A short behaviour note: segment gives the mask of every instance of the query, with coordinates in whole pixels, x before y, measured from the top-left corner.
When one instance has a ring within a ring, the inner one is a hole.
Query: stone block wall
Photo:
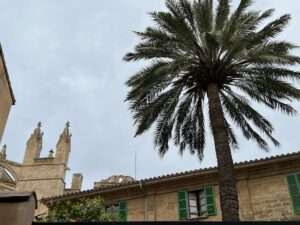
[[[37,199],[40,200],[41,198],[59,195],[61,195],[64,193],[65,185],[64,179],[65,169],[65,164],[44,164],[40,163],[38,164],[26,165],[22,165],[16,166],[10,165],[11,171],[14,171],[16,175],[16,191],[24,192],[25,191],[36,191]],[[46,211],[46,207],[40,204],[35,214],[40,214]]]
[[[137,198],[139,199],[134,199],[128,200],[128,221],[145,221],[145,202],[143,198]]]
[[[280,174],[282,175],[264,176],[256,178],[240,179],[238,182],[238,188],[240,207],[240,216],[242,221],[251,221],[255,220],[260,221],[268,221],[293,220],[299,218],[294,212],[291,199],[289,194],[288,185],[286,179],[287,174]],[[152,194],[136,199],[128,200],[128,221],[174,221],[178,220],[178,206],[177,191],[167,193],[158,193]],[[217,211],[217,215],[202,219],[204,221],[220,221],[222,217],[219,194],[219,189],[216,184],[214,188]],[[204,184],[199,183],[199,187]]]
[[[178,203],[177,197],[177,193],[165,193],[167,194],[162,194],[156,195],[155,200],[155,202],[156,208],[152,210],[155,210],[155,217],[157,221],[172,221],[177,220],[178,216],[178,212],[177,201]]]
[[[290,220],[295,217],[294,213],[291,199],[289,194],[288,185],[286,178],[286,175],[280,175],[255,179],[254,179],[249,182],[251,199],[252,207],[253,208],[254,220]]]

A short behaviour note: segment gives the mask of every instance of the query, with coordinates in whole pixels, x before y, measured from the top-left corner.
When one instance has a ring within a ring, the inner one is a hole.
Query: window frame
[[[207,219],[210,217],[214,216],[216,215],[209,215],[208,211],[208,207],[206,191],[207,188],[210,187],[213,189],[214,200],[215,202],[215,196],[216,198],[214,191],[215,193],[214,185],[212,184],[210,185],[208,185],[197,188],[185,189],[185,190],[187,194],[187,213],[187,220],[190,221],[195,221]],[[206,203],[206,210],[205,214],[199,216],[195,218],[191,218],[190,215],[189,195],[190,192],[198,192],[202,190],[204,192]],[[216,205],[215,206],[216,208]]]
[[[209,217],[207,209],[207,199],[205,191],[205,187],[202,188],[193,190],[188,190],[187,193],[187,206],[188,216],[188,220],[194,220],[203,218],[207,218]],[[197,213],[197,217],[191,218],[191,211],[190,198],[190,194],[193,193],[196,195],[196,201]],[[204,196],[203,198],[205,199],[206,203],[205,202],[206,210],[202,215],[201,210],[202,206],[200,200],[201,202],[200,194]]]
[[[113,203],[105,205],[105,213],[109,213],[117,218],[119,217],[120,208],[120,204],[118,201],[117,203]],[[116,209],[113,211],[109,211],[109,208],[113,207],[116,206]]]
[[[108,203],[110,204],[105,204],[105,212],[108,213],[109,213],[108,209],[113,206],[116,206],[116,210],[111,214],[116,218],[117,221],[115,222],[127,222],[128,220],[128,204],[127,200],[121,200],[117,201],[113,201]],[[123,209],[122,207],[123,205]],[[123,219],[122,217],[123,215]]]
[[[117,212],[119,211],[119,206],[120,208],[119,203],[113,203],[111,204],[105,205],[105,211],[106,213]],[[114,207],[118,210],[114,211],[110,211],[110,207],[111,208]]]

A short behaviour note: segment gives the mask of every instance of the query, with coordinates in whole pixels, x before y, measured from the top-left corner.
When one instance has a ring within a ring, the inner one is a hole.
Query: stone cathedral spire
[[[43,133],[41,129],[42,125],[41,122],[38,122],[37,126],[34,130],[27,142],[27,144],[24,158],[23,162],[24,164],[29,163],[33,163],[35,159],[39,158],[42,149],[43,137]]]
[[[69,155],[71,148],[71,138],[72,134],[70,132],[70,122],[67,122],[63,131],[60,136],[56,146],[56,153],[55,157],[57,162],[68,164]]]

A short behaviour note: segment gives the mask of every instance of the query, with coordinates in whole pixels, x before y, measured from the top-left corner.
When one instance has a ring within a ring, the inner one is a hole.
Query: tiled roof
[[[2,59],[5,72],[5,74],[9,87],[10,94],[12,99],[12,103],[14,106],[16,101],[15,98],[11,84],[9,76],[6,65],[3,51],[1,44],[0,45],[0,56]]]
[[[68,198],[79,197],[87,195],[100,193],[102,192],[113,191],[119,188],[128,188],[136,186],[141,184],[150,184],[150,183],[167,181],[170,179],[175,179],[188,176],[201,175],[201,174],[217,172],[217,167],[209,167],[205,168],[176,173],[170,174],[154,177],[134,181],[126,183],[118,184],[109,187],[97,188],[92,189],[63,195],[59,196],[51,197],[43,199],[41,200],[46,204],[51,201],[62,200],[60,199]],[[240,162],[234,164],[236,169],[240,168],[253,166],[275,161],[277,160],[282,161],[291,159],[296,158],[300,158],[300,152],[293,152],[295,153],[290,153],[279,155],[258,159]]]

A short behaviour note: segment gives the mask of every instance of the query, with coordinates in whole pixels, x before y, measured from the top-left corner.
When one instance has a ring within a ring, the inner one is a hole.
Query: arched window
[[[15,177],[13,175],[9,170],[4,167],[0,165],[0,182],[2,182],[15,183],[16,181]]]

